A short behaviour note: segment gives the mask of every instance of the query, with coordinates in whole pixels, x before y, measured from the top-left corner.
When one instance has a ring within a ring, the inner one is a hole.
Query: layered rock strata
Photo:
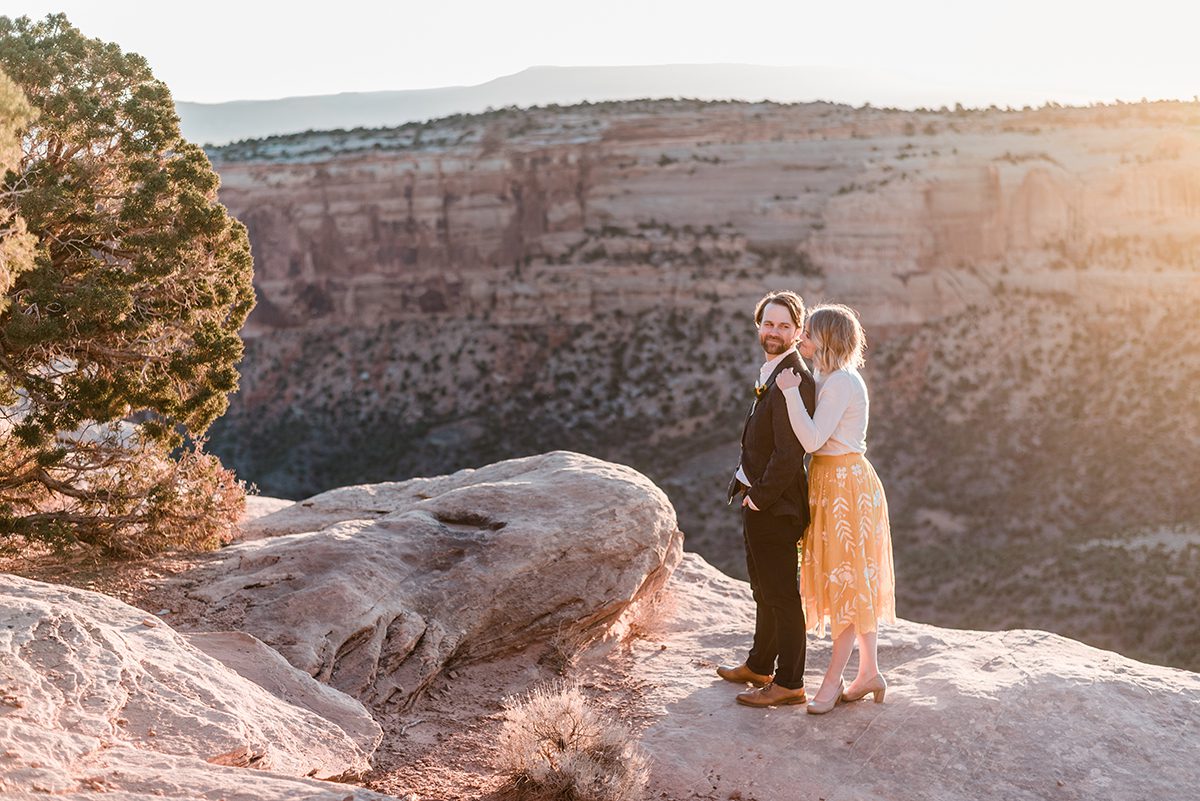
[[[1173,291],[1196,286],[1200,237],[1200,105],[1183,103],[1014,111],[904,112],[813,103],[796,105],[648,101],[468,115],[395,130],[319,133],[242,143],[211,152],[222,178],[221,200],[248,226],[254,246],[259,303],[247,332],[435,318],[446,313],[512,323],[543,317],[580,321],[618,310],[704,308],[710,296],[745,305],[767,285],[802,283],[808,292],[853,303],[875,324],[920,323],[988,299],[999,278],[1045,292]]]

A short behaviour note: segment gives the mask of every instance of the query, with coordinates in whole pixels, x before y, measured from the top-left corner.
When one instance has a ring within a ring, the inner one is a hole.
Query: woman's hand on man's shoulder
[[[785,390],[801,386],[802,378],[798,372],[793,369],[787,369],[780,372],[776,378],[776,384],[780,389]]]

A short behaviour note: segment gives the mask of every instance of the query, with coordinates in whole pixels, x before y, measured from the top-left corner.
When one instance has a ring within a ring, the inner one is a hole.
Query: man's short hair
[[[788,310],[792,320],[798,330],[803,327],[805,315],[805,308],[802,298],[795,292],[788,290],[770,292],[761,299],[755,307],[754,320],[756,325],[760,325],[766,306],[773,303],[783,306]]]

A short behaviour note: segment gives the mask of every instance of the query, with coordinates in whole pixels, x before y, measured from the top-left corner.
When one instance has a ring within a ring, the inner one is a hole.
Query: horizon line
[[[530,64],[514,72],[501,74],[478,83],[464,84],[447,84],[434,86],[394,89],[354,89],[332,92],[207,101],[175,99],[174,104],[205,107],[368,95],[409,94],[479,88],[535,70],[624,70],[693,67],[722,67],[788,70],[806,69],[813,70],[834,70],[843,72],[882,73],[889,72],[880,68],[830,65],[826,64],[765,64],[740,62],[677,62],[650,64],[590,65]],[[1087,104],[1132,104],[1150,102],[1200,102],[1200,94],[1195,94],[1190,98],[1179,96],[1142,96],[1135,99],[1113,96],[1103,100],[1090,100]],[[1064,101],[1047,97],[1041,101],[1043,105],[1054,102],[1069,107],[1087,107],[1076,101]],[[1001,104],[980,105],[961,103],[964,108],[984,109]],[[646,96],[638,99],[698,99],[679,96],[663,97]],[[780,102],[789,103],[798,101],[773,101],[769,98],[761,97],[747,102]],[[847,101],[816,99],[810,102],[827,102],[850,105]],[[905,73],[893,73],[918,81],[924,80]],[[1006,91],[1022,91],[1020,87],[1014,87]],[[901,108],[907,107],[887,105],[878,107]],[[731,97],[727,100],[741,100],[746,98]],[[908,110],[914,110],[921,106],[913,106]]]

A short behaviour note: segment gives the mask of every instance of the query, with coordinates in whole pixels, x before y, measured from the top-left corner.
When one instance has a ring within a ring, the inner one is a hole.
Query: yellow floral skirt
[[[809,496],[811,521],[801,547],[800,584],[808,630],[823,636],[827,624],[834,639],[852,625],[859,634],[876,631],[878,622],[895,623],[894,567],[886,498],[878,476],[863,454],[854,453],[834,456],[813,455],[809,476]]]

